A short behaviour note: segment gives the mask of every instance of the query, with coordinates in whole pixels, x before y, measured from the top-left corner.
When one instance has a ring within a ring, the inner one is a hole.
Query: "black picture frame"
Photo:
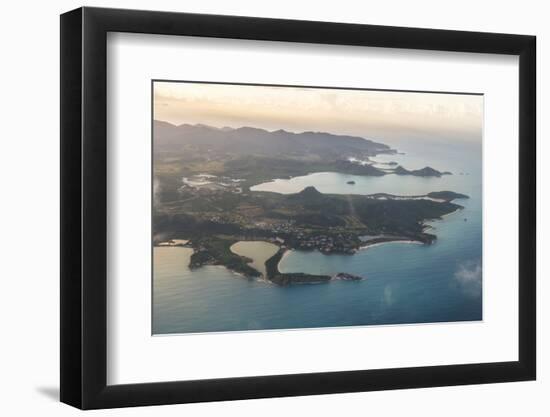
[[[61,401],[82,409],[90,409],[320,394],[532,380],[536,378],[536,54],[536,40],[534,36],[302,21],[227,16],[94,8],[84,7],[61,15],[61,209]],[[517,55],[519,62],[519,361],[505,362],[265,376],[107,386],[107,251],[107,180],[106,41],[108,32],[122,32],[345,45]]]

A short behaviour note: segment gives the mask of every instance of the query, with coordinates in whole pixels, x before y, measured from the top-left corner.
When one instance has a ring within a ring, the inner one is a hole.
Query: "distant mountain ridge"
[[[362,155],[372,155],[391,152],[391,147],[362,137],[309,131],[298,133],[289,132],[281,129],[271,132],[264,129],[246,126],[238,128],[219,128],[201,124],[192,125],[184,124],[177,126],[167,122],[154,120],[153,131],[155,150],[177,152],[189,146],[232,153],[247,154],[273,155],[280,154],[301,156],[306,155],[333,156],[337,154]]]

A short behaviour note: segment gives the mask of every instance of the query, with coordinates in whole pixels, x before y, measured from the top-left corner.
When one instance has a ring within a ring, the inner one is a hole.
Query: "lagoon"
[[[235,254],[252,259],[252,261],[248,264],[261,273],[264,279],[266,276],[266,271],[265,262],[279,251],[279,247],[275,244],[263,241],[241,241],[231,245],[230,250]]]

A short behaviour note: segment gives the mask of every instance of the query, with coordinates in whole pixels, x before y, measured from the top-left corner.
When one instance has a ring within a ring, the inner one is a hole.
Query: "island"
[[[452,173],[448,171],[441,172],[433,168],[428,166],[421,169],[413,170],[407,170],[401,166],[397,166],[393,171],[394,174],[399,175],[409,175],[427,177],[433,176],[436,177],[440,177],[444,175],[452,175]]]
[[[360,281],[364,279],[364,277],[348,273],[338,273],[331,278],[334,280],[353,281]]]
[[[311,185],[292,195],[250,190],[252,186],[275,179],[328,171],[361,176],[408,175],[440,177],[451,173],[428,167],[418,170],[407,170],[398,165],[390,169],[379,169],[369,158],[381,154],[393,154],[397,151],[369,139],[318,132],[293,133],[281,130],[271,132],[256,128],[221,129],[200,125],[175,125],[154,121],[153,245],[160,246],[184,245],[193,249],[189,265],[191,269],[212,265],[221,265],[243,276],[254,278],[263,275],[250,265],[251,259],[231,252],[231,246],[239,241],[256,240],[275,243],[280,249],[266,261],[266,280],[278,285],[309,284],[335,281],[357,281],[363,278],[340,272],[334,276],[299,273],[282,273],[278,268],[279,262],[287,250],[316,250],[326,255],[337,254],[350,255],[375,244],[397,241],[431,244],[438,238],[428,230],[427,222],[464,208],[454,200],[469,198],[465,195],[446,190],[421,195],[401,196],[381,193],[368,195],[342,194],[324,194]]]

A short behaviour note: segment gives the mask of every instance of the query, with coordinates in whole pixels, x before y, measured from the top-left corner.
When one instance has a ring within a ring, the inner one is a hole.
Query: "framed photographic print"
[[[531,380],[536,376],[535,175],[535,37],[526,36],[243,17],[91,8],[82,8],[61,15],[61,239],[61,401],[85,409]]]

